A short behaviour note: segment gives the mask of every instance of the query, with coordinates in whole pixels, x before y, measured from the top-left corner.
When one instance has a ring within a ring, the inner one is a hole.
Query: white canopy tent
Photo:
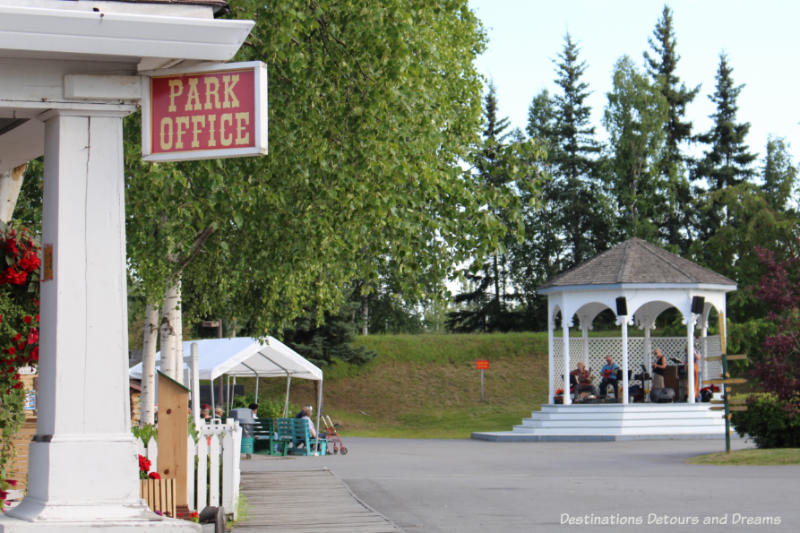
[[[272,378],[283,377],[287,379],[286,399],[284,409],[284,417],[288,411],[289,396],[292,378],[306,379],[319,381],[317,404],[317,428],[322,404],[323,374],[321,369],[275,338],[267,336],[263,341],[256,338],[246,337],[219,339],[206,339],[183,342],[183,354],[192,352],[192,345],[196,343],[198,356],[197,379],[211,380],[212,405],[214,402],[213,381],[226,375],[230,377],[256,377],[256,400],[258,395],[258,380],[263,377]],[[129,374],[131,378],[142,379],[142,362],[130,368]],[[184,357],[184,368],[189,369],[193,356]],[[156,354],[156,367],[159,368],[161,363],[161,352]]]

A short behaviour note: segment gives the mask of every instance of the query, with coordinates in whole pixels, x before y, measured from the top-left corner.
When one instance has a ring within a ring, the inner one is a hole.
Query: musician
[[[667,361],[666,358],[659,348],[655,348],[653,352],[656,358],[653,367],[653,389],[661,388],[665,388],[664,376],[667,365]]]
[[[600,384],[599,395],[603,397],[607,396],[607,387],[612,385],[615,400],[618,400],[618,375],[619,369],[618,365],[614,363],[611,356],[607,355],[605,359],[606,363],[600,370],[600,374],[602,379]]]
[[[594,389],[590,372],[585,367],[584,362],[578,362],[576,369],[570,372],[571,381],[576,383],[575,391],[580,395],[580,399],[582,400],[586,399],[587,394],[592,396]]]

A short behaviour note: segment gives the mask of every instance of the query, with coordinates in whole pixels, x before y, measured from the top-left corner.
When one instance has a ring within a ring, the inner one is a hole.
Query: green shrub
[[[797,407],[799,402],[788,402],[781,400],[774,394],[758,394],[748,398],[746,411],[737,411],[733,413],[732,424],[740,435],[749,435],[755,442],[758,448],[787,448],[800,447],[800,411]]]
[[[258,418],[281,418],[283,413],[284,402],[278,399],[262,398],[258,400]],[[252,402],[256,404],[254,394],[244,394],[246,395],[234,397],[233,407],[248,407]],[[290,404],[289,409],[289,417],[294,412],[299,411],[299,407]]]

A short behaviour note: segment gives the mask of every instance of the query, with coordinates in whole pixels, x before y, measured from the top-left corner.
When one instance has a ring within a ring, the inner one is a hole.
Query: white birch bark
[[[22,185],[23,181],[24,172],[27,166],[27,163],[8,171],[0,172],[0,221],[7,224],[11,221]]]
[[[171,378],[182,383],[183,382],[182,345],[181,308],[180,294],[181,284],[179,279],[166,289],[162,311],[162,318],[160,328],[160,336],[162,371]]]
[[[142,358],[142,379],[141,412],[140,425],[148,424],[153,425],[155,422],[155,360],[158,331],[158,325],[159,313],[157,307],[147,304],[145,311],[144,336]]]

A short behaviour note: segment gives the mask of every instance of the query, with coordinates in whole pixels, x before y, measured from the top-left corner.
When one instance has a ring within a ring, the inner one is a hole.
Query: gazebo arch
[[[637,351],[633,360],[649,369],[653,340],[650,335],[658,316],[669,308],[677,309],[687,327],[685,340],[678,339],[671,342],[670,354],[680,353],[680,347],[694,346],[701,353],[701,371],[703,376],[709,376],[709,366],[706,359],[710,354],[707,330],[709,314],[712,308],[724,317],[727,293],[736,289],[736,284],[728,278],[639,239],[630,239],[580,265],[553,278],[540,287],[539,292],[548,296],[548,347],[549,373],[548,402],[554,402],[556,388],[569,391],[569,372],[574,366],[575,355],[589,367],[607,354],[597,354],[597,346],[612,347],[616,342],[619,348],[617,353],[607,353],[621,363],[623,374],[623,404],[629,404],[629,373],[632,348]],[[595,317],[607,308],[616,314],[621,333],[619,341],[589,339],[588,333]],[[687,357],[687,391],[695,389],[694,357]],[[633,343],[628,337],[628,326],[634,324],[644,329],[644,338]],[[561,312],[561,339],[555,337],[555,318]],[[579,342],[569,336],[571,327],[580,327],[582,334]],[[721,350],[722,341],[713,343],[714,353]],[[687,392],[688,404],[695,402],[695,395]],[[571,404],[569,393],[562,396],[564,404]],[[695,330],[698,326],[702,330],[696,339]],[[722,340],[726,332],[720,331]]]

